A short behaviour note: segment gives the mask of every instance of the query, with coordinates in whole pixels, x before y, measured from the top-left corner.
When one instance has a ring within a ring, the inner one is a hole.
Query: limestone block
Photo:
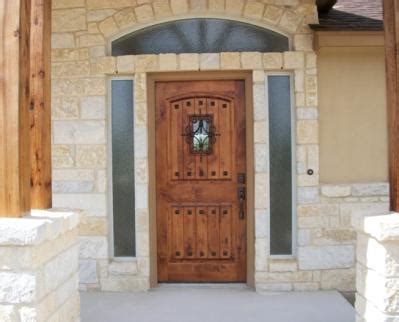
[[[284,63],[284,68],[287,69],[299,69],[304,68],[305,62],[305,57],[303,52],[285,52],[283,53]]]
[[[52,104],[51,108],[52,112],[52,118],[55,119],[75,119],[79,118],[79,99],[76,97],[53,97],[52,100]]]
[[[107,174],[105,170],[97,170],[96,173],[96,191],[102,193],[106,193],[107,189]]]
[[[317,91],[317,76],[306,76],[305,78],[305,82],[306,92],[309,93],[316,93]]]
[[[63,304],[59,309],[57,313],[57,314],[59,321],[78,321],[80,320],[79,315],[80,317],[80,300],[79,293],[75,291],[75,295]]]
[[[105,119],[106,115],[105,114],[105,97],[101,96],[87,96],[85,97],[81,97],[81,118],[84,119]]]
[[[303,229],[316,229],[324,227],[327,227],[329,223],[329,217],[328,217],[306,216],[308,217],[299,217],[297,220],[297,224],[298,228]]]
[[[269,242],[267,238],[256,238],[255,241],[255,271],[260,272],[269,270],[268,269],[268,262],[269,246]],[[255,280],[257,283],[256,279],[256,275]]]
[[[72,167],[74,163],[75,158],[75,154],[73,146],[69,145],[52,145],[52,164],[53,168],[65,168]]]
[[[105,135],[105,121],[53,121],[53,128],[54,144],[98,144],[105,143],[106,140]]]
[[[190,10],[192,13],[196,13],[205,12],[207,8],[207,0],[189,0],[190,5],[189,3]]]
[[[58,307],[69,301],[73,297],[77,296],[78,285],[79,281],[79,275],[77,271],[73,273],[73,275],[68,280],[58,287],[55,291],[55,302]],[[77,254],[76,252],[76,256],[77,258]]]
[[[267,210],[261,210],[257,209],[256,211],[255,209],[255,237],[258,238],[265,238],[269,235],[268,228],[269,227],[268,222],[268,215],[266,211]]]
[[[315,174],[319,172],[319,149],[318,145],[309,145],[306,147],[307,151],[307,164],[308,168],[313,170]]]
[[[102,21],[107,18],[113,15],[116,11],[115,9],[100,9],[98,10],[89,10],[87,13],[87,21],[90,22],[98,22]]]
[[[90,22],[89,24],[88,22],[87,32],[91,34],[98,34],[100,31],[98,27],[98,24],[95,22]]]
[[[297,262],[292,260],[277,260],[279,261],[274,261],[270,262],[269,267],[270,272],[293,272],[297,271]]]
[[[254,103],[253,101],[254,107],[254,120],[257,121],[263,121],[267,120],[267,112],[265,100],[266,99],[265,94],[265,86],[262,84],[254,84],[253,87],[253,97]]]
[[[234,52],[224,52],[220,54],[221,64],[221,68],[224,69],[240,69],[241,65],[240,64],[240,53]]]
[[[108,229],[107,225],[107,221],[103,218],[87,216],[84,216],[81,221],[79,228],[79,233],[80,235],[91,236],[105,236],[107,233]]]
[[[68,96],[66,97],[77,96],[86,96],[105,95],[106,93],[105,78],[96,78],[91,78],[67,79],[54,79],[52,82],[52,95],[55,97]]]
[[[94,186],[93,182],[89,181],[81,181],[83,180],[75,181],[59,181],[53,180],[52,185],[52,191],[55,193],[70,193],[68,192],[81,193],[92,192],[94,187]]]
[[[136,199],[135,207],[138,209],[147,209],[148,207],[148,185],[146,184],[136,184],[135,189],[135,201]]]
[[[90,56],[91,58],[104,57],[106,54],[105,46],[92,46],[94,47],[90,47],[89,50]]]
[[[306,271],[289,271],[283,272],[279,271],[281,272],[257,272],[255,273],[255,277],[256,281],[260,283],[281,282],[308,282],[312,281],[313,277],[312,272]]]
[[[141,276],[145,276],[149,277],[150,275],[150,262],[149,257],[138,257],[137,259],[138,271]]]
[[[337,204],[332,204],[322,203],[324,204],[308,205],[301,205],[297,207],[297,215],[301,217],[306,216],[331,216],[338,215],[339,213],[339,205]]]
[[[108,272],[113,275],[135,275],[138,273],[138,269],[137,260],[129,260],[127,261],[112,261],[108,267]]]
[[[313,38],[312,34],[298,34],[294,36],[294,44],[295,50],[302,51],[312,51],[313,49]]]
[[[135,115],[134,116],[135,125],[139,127],[145,127],[147,124],[147,103],[145,102],[137,102],[135,106],[135,112],[134,110]]]
[[[177,68],[177,55],[172,53],[170,54],[160,54],[159,57],[159,67],[161,71],[176,70]]]
[[[300,144],[317,144],[318,142],[318,121],[314,120],[298,120],[297,123],[297,143]]]
[[[90,259],[83,259],[79,260],[79,273],[80,283],[89,284],[98,283],[97,271],[97,267],[96,260]]]
[[[53,203],[55,207],[64,208],[70,207],[71,208],[84,210],[92,215],[105,216],[106,208],[106,198],[105,194],[74,194],[53,194]]]
[[[136,57],[135,66],[135,70],[138,72],[142,72],[146,71],[146,72],[150,71],[154,71],[158,70],[158,59],[157,55],[137,55]]]
[[[314,53],[307,53],[306,56],[306,68],[312,68],[310,69],[316,68],[317,64],[317,55]]]
[[[99,23],[99,28],[101,32],[105,37],[109,37],[115,34],[119,31],[119,29],[115,21],[112,16],[107,18],[106,19]]]
[[[211,53],[206,53],[204,54],[200,54],[200,69],[203,70],[216,70],[220,68],[220,63],[219,54]]]
[[[279,27],[291,33],[295,33],[298,28],[301,21],[301,17],[294,12],[292,11],[287,10],[283,15],[279,23]]]
[[[147,136],[147,129],[144,127],[136,127],[134,130],[134,135],[136,142],[140,142],[137,144],[135,144],[134,149],[135,157],[138,158],[147,158],[148,153]]]
[[[303,283],[294,283],[293,286],[294,291],[300,291],[307,292],[316,291],[320,289],[320,287],[319,283],[315,282],[305,282]]]
[[[389,184],[385,182],[380,182],[378,183],[363,183],[353,184],[352,187],[352,195],[355,196],[361,196],[359,197],[368,196],[384,196],[389,194]]]
[[[187,0],[171,0],[170,3],[172,11],[174,15],[179,15],[187,13],[189,8],[188,9],[188,5]]]
[[[224,10],[224,0],[209,0],[209,10],[213,12],[223,12]]]
[[[136,245],[136,254],[139,258],[141,256],[148,257],[149,255],[149,236],[148,232],[138,232],[136,235],[137,244]]]
[[[52,49],[56,49],[60,48],[61,49],[70,48],[74,48],[75,46],[75,42],[74,35],[71,33],[52,33],[51,38],[51,43]]]
[[[148,209],[137,209],[135,210],[136,226],[136,231],[139,232],[149,232],[149,218]]]
[[[87,48],[71,49],[64,49],[60,48],[62,49],[52,49],[51,54],[51,58],[52,62],[73,61],[81,60],[85,60],[89,58],[89,52]]]
[[[88,0],[86,1],[87,5],[87,9],[91,10],[94,9],[113,8],[117,8],[132,7],[136,5],[136,0],[117,0],[119,1],[111,0]]]
[[[117,59],[117,69],[118,73],[133,73],[135,69],[135,56],[131,55],[126,55],[124,56],[118,56]]]
[[[0,321],[7,322],[13,322],[18,321],[18,318],[17,313],[15,309],[15,306],[11,305],[5,305],[1,304],[0,307]]]
[[[269,170],[269,155],[268,144],[255,144],[255,171],[258,172],[268,172]]]
[[[283,57],[281,53],[264,53],[263,56],[263,65],[264,69],[269,70],[279,70],[283,68]]]
[[[53,0],[52,3],[52,9],[60,9],[69,8],[84,7],[85,5],[85,1],[83,0]]]
[[[317,186],[319,183],[319,176],[317,175],[313,175],[311,176],[307,174],[301,174],[297,176],[297,186],[300,187],[306,187]]]
[[[172,15],[172,12],[168,1],[160,0],[155,0],[153,3],[153,7],[155,15],[158,18],[167,17]]]
[[[36,300],[36,277],[34,274],[26,272],[0,272],[0,302],[13,303],[11,304],[24,303],[31,303]]]
[[[244,8],[244,16],[253,19],[259,19],[263,16],[264,8],[265,10],[265,6],[263,3],[251,1],[249,2],[247,2]]]
[[[101,280],[101,291],[114,291],[122,292],[141,291],[145,291],[149,289],[149,282],[148,278],[141,278],[133,276],[110,276],[109,278],[105,278]]]
[[[144,158],[143,159],[139,158],[135,158],[135,182],[138,183],[148,183],[148,171],[147,166],[148,160]]]
[[[303,70],[295,70],[294,75],[294,86],[295,92],[304,92],[305,88],[304,79],[304,74]]]
[[[299,205],[303,204],[318,203],[319,201],[319,192],[317,187],[301,187],[297,189],[297,200]]]
[[[328,269],[341,268],[349,268],[353,266],[354,262],[354,245],[336,245],[334,246],[320,246],[298,247],[298,258],[299,268],[302,270]]]
[[[265,292],[279,292],[292,291],[293,287],[294,286],[290,283],[256,283],[256,291],[260,293]]]
[[[225,6],[226,8],[226,13],[232,15],[240,16],[243,10],[244,3],[243,1],[231,0],[226,0]]]
[[[298,247],[299,246],[309,246],[311,243],[311,230],[309,229],[298,229],[297,238]]]
[[[258,209],[264,209],[269,207],[269,177],[267,173],[256,173],[255,176],[255,208]]]
[[[135,102],[146,102],[147,100],[146,78],[146,73],[137,73],[135,74],[134,87],[134,94]]]
[[[178,55],[179,59],[179,69],[182,70],[198,70],[199,68],[199,55],[197,54],[180,54]]]
[[[279,22],[284,11],[284,9],[280,7],[272,5],[267,5],[263,16],[263,20],[267,22],[268,24],[275,25]]]
[[[299,107],[305,106],[306,102],[305,104],[305,95],[306,94],[297,92],[296,94],[295,92],[295,104],[298,108]]]
[[[152,21],[154,16],[153,11],[151,6],[147,4],[143,4],[145,5],[138,6],[134,9],[136,17],[138,22],[145,22]]]
[[[79,239],[80,247],[79,254],[79,258],[84,259],[90,258],[95,259],[104,259],[108,258],[108,245],[106,237],[92,236],[80,236]]]
[[[258,122],[254,122],[254,142],[257,143],[268,143],[268,123],[263,121],[256,121]]]
[[[117,12],[114,16],[114,19],[116,23],[119,28],[124,28],[136,22],[135,11],[134,13],[134,8],[127,8]]]
[[[101,34],[81,34],[77,39],[77,43],[79,47],[89,47],[101,45],[105,45],[106,43],[103,35]]]
[[[346,228],[333,228],[335,229],[327,228],[323,228],[316,231],[315,230],[313,238],[314,245],[321,245],[344,244],[352,244],[356,242],[356,234],[353,230]]]
[[[105,168],[106,164],[106,154],[104,145],[78,145],[76,148],[76,166],[83,168]]]
[[[88,61],[77,61],[73,62],[54,62],[52,65],[52,78],[66,77],[70,77],[83,76],[81,77],[89,76],[90,72],[90,65]]]
[[[91,63],[91,74],[94,75],[112,74],[116,73],[116,62],[115,57],[111,57],[107,56],[108,57],[100,57],[92,60]]]
[[[260,69],[263,67],[262,58],[262,54],[257,52],[245,52],[241,53],[241,60],[242,68],[247,69]]]
[[[317,108],[297,108],[296,111],[297,119],[302,120],[317,120],[318,118],[318,112]]]
[[[265,81],[265,74],[264,70],[254,70],[252,74],[252,79],[254,83],[264,83]]]
[[[79,8],[75,9],[55,10],[52,13],[52,32],[66,32],[84,30],[87,28],[86,21],[86,10],[83,8]]]
[[[382,312],[375,307],[373,303],[368,302],[363,296],[356,292],[356,300],[355,305],[357,314],[356,315],[356,322],[372,322],[376,321],[391,322],[395,322],[397,321],[396,317]]]
[[[327,197],[331,197],[335,198],[338,197],[346,197],[351,195],[351,186],[345,185],[322,185],[321,190],[322,195],[323,195]]]

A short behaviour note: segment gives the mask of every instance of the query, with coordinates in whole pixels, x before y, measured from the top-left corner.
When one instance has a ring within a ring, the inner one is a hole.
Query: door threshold
[[[241,289],[245,290],[252,289],[245,283],[158,283],[157,287],[155,288],[162,289],[236,289],[234,290]]]

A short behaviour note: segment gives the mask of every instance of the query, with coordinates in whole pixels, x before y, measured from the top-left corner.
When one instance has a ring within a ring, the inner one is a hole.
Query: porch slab
[[[351,322],[355,321],[355,309],[336,291],[304,292],[270,293],[260,294],[244,286],[223,287],[213,286],[171,286],[167,285],[142,293],[107,293],[87,292],[81,293],[81,316],[82,322],[108,322],[115,321],[122,322],[126,321],[155,322],[218,322],[222,321],[237,322],[247,321],[256,322]]]

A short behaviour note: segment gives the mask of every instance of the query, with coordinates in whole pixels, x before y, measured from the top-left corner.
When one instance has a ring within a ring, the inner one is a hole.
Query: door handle
[[[239,209],[239,219],[241,219],[241,220],[245,218],[245,202],[246,196],[245,187],[239,187],[238,190]]]

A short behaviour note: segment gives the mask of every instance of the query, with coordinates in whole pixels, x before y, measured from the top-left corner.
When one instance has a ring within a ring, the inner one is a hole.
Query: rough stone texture
[[[399,251],[398,253],[399,245],[399,217],[397,213],[385,215],[377,215],[363,214],[359,213],[353,217],[353,224],[358,234],[357,254],[356,277],[356,302],[355,304],[358,320],[365,321],[395,321],[399,320]]]
[[[6,322],[39,321],[78,321],[80,313],[77,272],[78,264],[77,227],[79,221],[79,215],[72,211],[54,210],[32,211],[31,216],[22,218],[0,218],[0,320]],[[67,305],[69,310],[64,310]]]

